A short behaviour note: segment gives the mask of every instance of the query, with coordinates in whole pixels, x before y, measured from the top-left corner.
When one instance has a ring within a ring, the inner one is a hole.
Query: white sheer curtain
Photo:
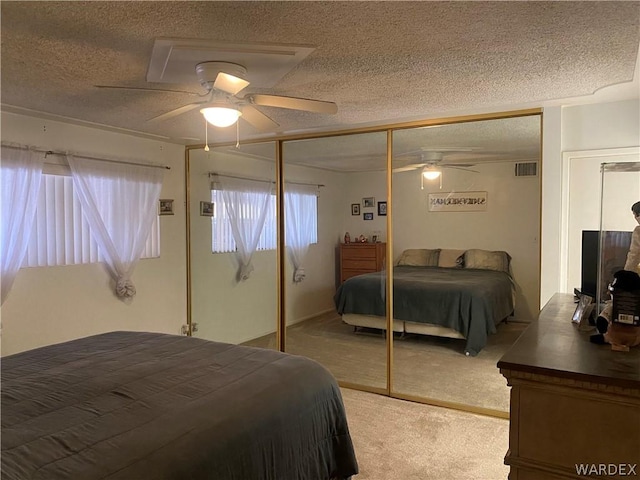
[[[131,280],[131,275],[143,252],[157,209],[165,169],[112,162],[107,162],[67,155],[67,159],[71,168],[75,192],[81,202],[83,211],[93,235],[105,259],[109,272],[116,283],[115,291],[118,297],[129,298],[135,296],[136,290]]]
[[[0,247],[1,263],[1,304],[5,301],[24,258],[33,224],[41,181],[44,157],[43,153],[23,148],[16,148],[2,145],[1,150],[0,184],[1,188]]]
[[[239,262],[238,280],[243,281],[247,280],[254,268],[251,262],[253,255],[257,248],[258,242],[264,225],[272,187],[272,182],[233,178],[220,175],[216,178],[221,190],[222,190],[227,212],[236,246],[236,255]]]
[[[305,279],[306,274],[303,265],[309,246],[315,239],[315,225],[317,221],[317,186],[291,184],[287,183],[285,187],[285,243],[294,269],[293,282],[298,283]]]

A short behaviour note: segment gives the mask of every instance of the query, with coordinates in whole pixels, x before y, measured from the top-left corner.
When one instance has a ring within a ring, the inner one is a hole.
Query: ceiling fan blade
[[[248,86],[250,82],[239,77],[223,72],[219,72],[213,85],[214,88],[228,93],[232,95],[235,95],[242,90]]]
[[[157,89],[142,87],[113,86],[109,85],[94,85],[95,88],[106,89],[116,89],[138,91],[143,91],[154,92],[167,93],[165,92],[174,93],[178,93],[202,97],[208,94],[201,94],[194,92],[178,90],[164,89]]]
[[[444,163],[440,164],[443,166],[460,167],[471,167],[477,165],[473,163],[450,163],[446,162],[448,163]]]
[[[421,163],[423,164],[412,164],[401,167],[393,168],[392,171],[394,173],[400,173],[402,172],[415,170],[423,167],[428,164]]]
[[[158,122],[163,121],[188,112],[202,105],[207,103],[206,101],[204,102],[199,102],[188,104],[160,115],[147,120],[147,122]]]
[[[260,111],[254,107],[250,105],[246,105],[241,108],[242,115],[241,118],[245,120],[257,129],[261,131],[272,131],[279,127],[279,124]]]
[[[461,167],[457,166],[449,165],[443,165],[445,164],[438,166],[442,168],[447,168],[456,169],[464,171],[476,173],[480,173],[479,171],[468,168]]]
[[[290,109],[307,111],[319,113],[333,114],[337,113],[337,105],[333,102],[324,101],[301,98],[261,94],[250,94],[244,98],[254,105],[267,106]]]

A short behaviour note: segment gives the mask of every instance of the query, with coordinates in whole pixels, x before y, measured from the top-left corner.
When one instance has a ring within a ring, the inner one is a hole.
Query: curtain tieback
[[[246,281],[249,277],[251,273],[254,269],[253,265],[250,263],[246,265],[242,264],[240,267],[239,273],[239,277],[240,281]]]
[[[305,279],[306,275],[305,271],[303,267],[300,267],[295,269],[294,273],[293,280],[295,283],[299,283]]]
[[[136,289],[134,285],[130,279],[125,277],[120,277],[116,283],[116,293],[118,297],[125,298],[130,298],[136,295]]]

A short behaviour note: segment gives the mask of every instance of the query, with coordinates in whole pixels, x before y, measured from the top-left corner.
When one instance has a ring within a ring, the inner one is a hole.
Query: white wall
[[[59,151],[70,150],[98,156],[123,157],[169,165],[171,169],[165,175],[161,198],[174,198],[175,216],[160,216],[161,238],[161,258],[141,260],[132,277],[137,289],[137,294],[131,303],[125,303],[117,298],[113,292],[109,275],[100,264],[53,267],[27,268],[19,271],[11,291],[0,311],[2,322],[2,354],[6,355],[36,347],[114,330],[137,330],[179,333],[182,324],[186,322],[185,251],[184,169],[183,164],[184,150],[182,146],[84,127],[2,112],[2,140],[41,147]]]
[[[562,151],[592,150],[597,149],[638,146],[640,142],[640,99],[616,102],[573,106],[567,106],[562,109]]]
[[[508,252],[512,258],[511,265],[513,277],[516,284],[516,303],[515,318],[520,321],[532,321],[538,314],[539,242],[539,214],[540,196],[539,177],[514,177],[514,162],[505,162],[473,166],[479,173],[448,169],[444,170],[441,190],[438,181],[425,181],[421,191],[420,170],[395,174],[393,183],[394,217],[394,261],[406,248],[429,248],[502,250]],[[487,192],[487,211],[467,212],[428,212],[428,193],[460,192],[481,191]]]
[[[370,242],[373,235],[378,235],[380,241],[385,242],[387,238],[387,216],[378,216],[378,202],[387,201],[386,172],[382,171],[360,173],[349,173],[343,174],[347,188],[345,195],[346,204],[341,209],[343,221],[343,235],[339,240],[344,242],[344,233],[349,232],[352,241],[363,234]],[[375,204],[373,208],[363,207],[363,198],[370,198],[374,198]],[[356,216],[351,214],[351,204],[360,204],[360,214]],[[364,213],[373,213],[373,220],[364,220]]]
[[[38,146],[56,150],[73,150],[99,155],[134,158],[171,165],[172,169],[165,176],[162,198],[174,198],[175,216],[161,216],[161,259],[141,260],[133,276],[139,292],[133,302],[127,305],[116,298],[110,288],[110,279],[101,265],[88,265],[24,269],[19,272],[11,292],[0,312],[2,320],[2,354],[8,354],[43,345],[117,329],[158,331],[178,333],[186,318],[186,267],[183,147],[173,144],[2,112],[2,140]],[[562,152],[640,146],[640,102],[635,99],[621,102],[545,108],[543,127],[542,202],[541,306],[557,291],[561,291],[561,239]],[[342,177],[326,172],[306,173],[299,171],[300,179],[310,179],[328,185],[322,190],[320,202],[322,243],[312,248],[312,268],[321,271],[319,285],[312,282],[287,286],[287,313],[291,322],[333,307],[331,299],[335,285],[336,256],[335,249],[346,230],[354,237],[361,234],[369,236],[378,230],[386,240],[386,217],[379,217],[376,209],[361,209],[361,215],[352,218],[350,204],[361,202],[363,197],[374,196],[378,202],[387,196],[384,174],[347,174]],[[507,250],[480,236],[472,242],[474,247]],[[470,248],[465,244],[452,242],[460,238],[452,228],[452,239],[430,237],[434,242]],[[396,231],[396,249],[410,244]],[[363,221],[362,214],[365,210],[374,212],[374,221]],[[410,225],[414,225],[419,216],[409,214]],[[272,293],[265,293],[275,302],[275,282]],[[510,251],[519,270],[521,261]],[[396,222],[400,221],[402,213],[396,212]],[[256,258],[271,264],[276,260]],[[226,268],[234,271],[228,259]],[[399,186],[394,178],[396,193]],[[525,251],[531,246],[528,239]],[[291,177],[296,169],[290,168]],[[269,281],[276,277],[268,274]]]
[[[562,249],[563,228],[561,206],[563,193],[562,156],[563,152],[602,149],[611,149],[640,146],[640,100],[634,99],[617,102],[545,108],[543,132],[544,142],[543,163],[542,252],[541,306],[545,304],[554,293],[563,290],[561,268],[563,268]],[[584,215],[595,215],[590,210]],[[558,143],[558,130],[561,134]],[[572,214],[579,215],[579,211]]]

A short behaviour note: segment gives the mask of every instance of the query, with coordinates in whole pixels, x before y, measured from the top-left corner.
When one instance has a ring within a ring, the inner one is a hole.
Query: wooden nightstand
[[[347,278],[366,273],[380,271],[384,268],[384,264],[386,252],[386,243],[351,243],[340,245],[340,283],[344,282]]]

